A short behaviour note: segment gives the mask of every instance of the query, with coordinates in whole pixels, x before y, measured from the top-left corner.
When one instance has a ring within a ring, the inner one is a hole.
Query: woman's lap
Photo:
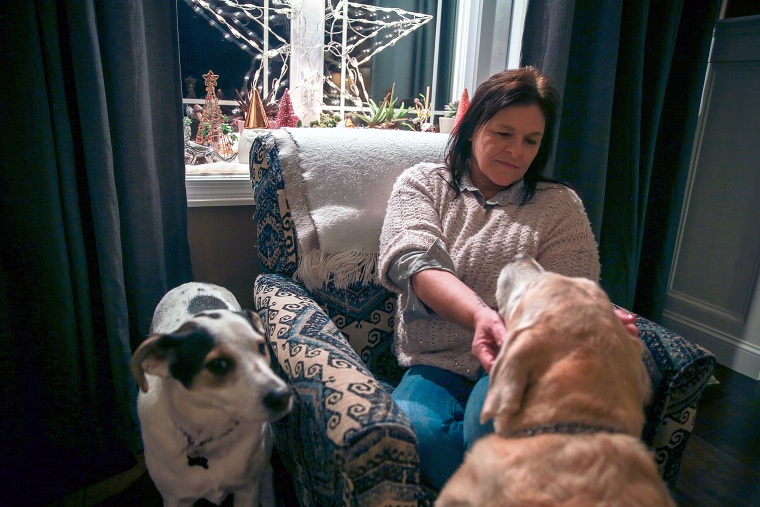
[[[465,450],[477,438],[491,431],[491,425],[482,426],[479,422],[479,414],[484,400],[488,382],[487,376],[482,378],[476,383],[451,372],[430,366],[414,366],[407,371],[393,394],[393,399],[410,419],[417,435],[422,481],[439,490],[462,462]]]

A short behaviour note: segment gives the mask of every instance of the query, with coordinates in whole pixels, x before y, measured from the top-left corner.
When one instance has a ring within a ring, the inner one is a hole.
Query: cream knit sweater
[[[380,239],[379,274],[381,282],[392,291],[399,293],[396,318],[396,355],[402,366],[425,364],[449,370],[474,380],[482,373],[482,368],[471,352],[473,332],[434,315],[427,319],[404,322],[402,309],[406,307],[407,294],[389,280],[388,273],[392,261],[400,254],[412,251],[427,251],[437,239],[441,240],[453,262],[458,278],[475,291],[486,304],[495,308],[495,285],[501,269],[519,253],[530,254],[547,270],[570,276],[580,276],[598,281],[600,269],[597,247],[583,204],[575,192],[560,184],[540,183],[531,201],[525,205],[508,204],[483,207],[474,191],[464,190],[458,196],[449,184],[452,178],[447,168],[433,164],[419,164],[403,172],[394,185]]]

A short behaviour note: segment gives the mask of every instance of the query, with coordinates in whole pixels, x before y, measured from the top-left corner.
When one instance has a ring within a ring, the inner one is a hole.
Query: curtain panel
[[[383,51],[377,54],[370,60],[371,74],[370,87],[368,91],[370,98],[379,103],[395,84],[396,107],[404,102],[406,107],[413,107],[414,99],[419,99],[433,81],[433,66],[437,21],[435,17],[426,24],[417,30],[396,42],[392,51]],[[437,36],[439,40],[439,62],[436,79],[438,84],[435,108],[442,109],[449,101],[451,94],[450,86],[457,7],[458,1],[450,0],[441,5],[441,29]],[[399,8],[408,12],[437,14],[438,0],[394,0],[374,2],[380,6]]]
[[[533,65],[556,81],[563,97],[551,175],[572,185],[582,197],[599,244],[602,267],[601,283],[615,303],[656,321],[661,315],[680,216],[714,23],[718,14],[720,0],[701,0],[686,2],[681,0],[586,2],[571,0],[529,0],[520,65]]]
[[[122,0],[115,2],[40,0],[10,3],[0,10],[0,45],[5,71],[3,116],[6,134],[0,146],[0,237],[3,243],[0,252],[0,363],[6,375],[2,395],[4,465],[1,477],[7,505],[44,505],[133,466],[140,443],[135,407],[136,387],[128,371],[131,352],[146,337],[154,307],[168,289],[192,279],[188,241],[182,141],[182,115],[175,0]]]

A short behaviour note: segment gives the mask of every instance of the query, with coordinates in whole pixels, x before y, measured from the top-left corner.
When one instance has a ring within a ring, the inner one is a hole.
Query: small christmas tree
[[[232,141],[229,134],[232,132],[232,128],[226,123],[227,119],[221,112],[215,90],[217,85],[218,76],[210,70],[207,74],[203,74],[206,87],[206,95],[203,109],[200,115],[200,121],[196,138],[196,143],[211,147],[223,156],[229,156],[232,152]]]
[[[299,119],[294,113],[292,102],[289,93],[289,91],[286,87],[280,100],[280,103],[276,121],[276,128],[293,127],[298,127]]]
[[[458,105],[455,120],[454,131],[457,130],[461,121],[470,104],[469,96],[467,88],[464,88],[463,92]]]

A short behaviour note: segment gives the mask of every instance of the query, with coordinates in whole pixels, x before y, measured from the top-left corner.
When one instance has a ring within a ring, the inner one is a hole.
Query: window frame
[[[519,49],[527,4],[527,0],[460,0],[455,38],[457,42],[453,73],[454,90],[467,88],[472,93],[478,85],[489,76],[504,69],[515,68],[519,65]],[[185,179],[188,207],[254,205],[249,172],[247,164],[239,163],[236,158],[234,162],[239,165],[239,173],[206,175],[186,173]],[[508,38],[497,40],[493,37],[495,27],[510,26]],[[434,54],[434,80],[430,91],[434,98],[437,91],[436,72],[438,61],[438,42]],[[440,2],[436,19],[436,42],[440,31]],[[443,110],[432,110],[432,121],[444,114]],[[235,101],[220,100],[220,105],[236,105]],[[183,104],[188,103],[195,103],[198,99],[183,99]],[[290,69],[299,68],[298,64],[291,64]],[[345,106],[346,111],[357,108]],[[460,98],[451,97],[446,102]],[[325,110],[334,109],[324,105]]]

